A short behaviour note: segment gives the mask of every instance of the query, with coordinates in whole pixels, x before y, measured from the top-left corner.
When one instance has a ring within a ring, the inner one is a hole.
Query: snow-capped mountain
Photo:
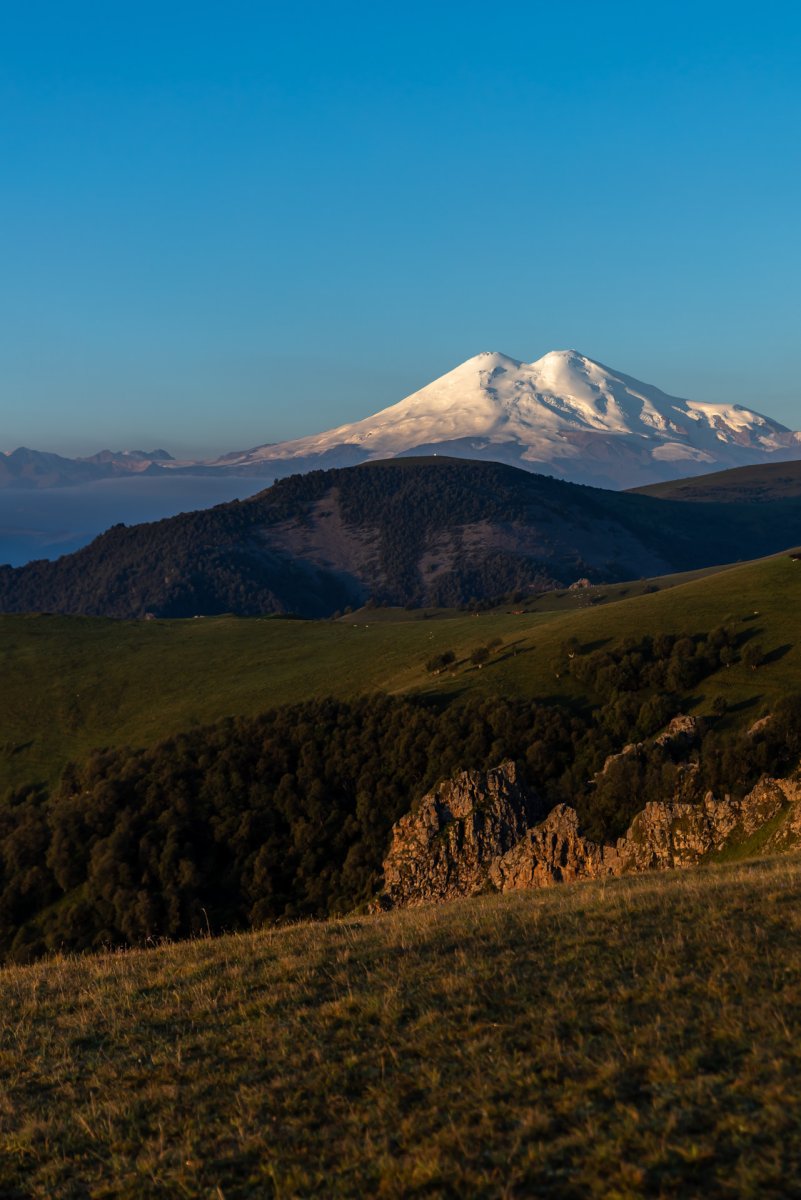
[[[677,398],[571,350],[550,352],[534,362],[521,362],[500,353],[481,352],[408,397],[370,417],[319,434],[227,453],[210,461],[175,461],[165,450],[105,452],[76,460],[23,448],[0,454],[0,488],[48,488],[118,477],[158,477],[174,475],[253,477],[267,484],[288,475],[320,468],[352,466],[367,460],[412,455],[443,455],[494,460],[573,481],[611,488],[636,487],[702,473],[778,459],[801,458],[801,435],[747,407]]]
[[[231,473],[255,473],[273,478],[319,466],[346,466],[366,460],[404,455],[446,454],[457,457],[488,458],[577,481],[615,488],[628,487],[769,459],[801,457],[801,436],[762,414],[735,404],[714,404],[674,397],[571,350],[551,352],[530,364],[491,351],[478,354],[398,403],[366,419],[319,434],[227,455],[212,465]]]

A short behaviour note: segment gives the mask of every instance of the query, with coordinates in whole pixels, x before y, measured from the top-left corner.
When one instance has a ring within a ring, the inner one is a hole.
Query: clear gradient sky
[[[743,402],[801,429],[801,375],[797,361],[801,308],[801,18],[796,4],[780,3],[452,2],[241,3],[8,0],[0,5],[0,449],[22,444],[69,453],[160,444],[176,453],[218,452],[307,433],[368,415],[485,348],[529,359],[568,346],[682,396]]]

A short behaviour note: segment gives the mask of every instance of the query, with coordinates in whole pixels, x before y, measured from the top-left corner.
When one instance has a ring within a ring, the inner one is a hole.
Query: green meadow
[[[78,759],[97,746],[149,745],[182,730],[230,715],[248,715],[322,694],[346,697],[382,690],[391,693],[425,693],[449,701],[471,692],[527,697],[580,699],[569,679],[556,677],[553,664],[559,648],[569,638],[597,647],[644,633],[705,631],[732,620],[745,636],[763,645],[766,662],[755,671],[739,661],[705,681],[700,693],[686,697],[690,711],[705,712],[718,695],[726,699],[731,721],[752,720],[780,694],[801,688],[801,565],[787,554],[710,573],[556,595],[535,602],[530,611],[507,608],[477,614],[419,614],[364,610],[336,622],[226,617],[176,621],[126,621],[46,615],[0,616],[0,791],[31,782],[53,783],[68,760]],[[427,660],[450,648],[457,657],[453,667],[436,675],[426,670]],[[497,642],[482,668],[469,662],[474,649]]]

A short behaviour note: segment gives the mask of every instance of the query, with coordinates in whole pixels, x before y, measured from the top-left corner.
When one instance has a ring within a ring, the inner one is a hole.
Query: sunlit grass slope
[[[794,858],[503,896],[92,958],[0,970],[0,1195],[64,1200],[68,1197],[410,1197],[784,1197],[796,1195],[801,1169],[801,860]]]
[[[451,698],[467,692],[545,697],[570,694],[571,681],[554,676],[553,657],[566,638],[575,637],[585,646],[649,632],[702,632],[732,617],[742,632],[763,644],[768,661],[755,672],[739,662],[706,681],[700,694],[687,697],[687,706],[703,713],[718,694],[726,698],[735,719],[750,719],[785,691],[801,689],[801,564],[784,555],[707,575],[673,587],[575,611],[518,613],[506,611],[428,620],[374,620],[364,611],[351,621],[323,622],[221,618],[203,620],[132,622],[46,616],[0,617],[0,788],[55,779],[65,762],[101,745],[150,744],[180,730],[231,714],[250,714],[325,693],[345,697],[380,689],[392,692],[426,691]],[[434,676],[425,670],[426,660],[445,649],[454,649],[458,662],[453,670]],[[497,639],[502,643],[481,670],[468,662],[472,649]]]

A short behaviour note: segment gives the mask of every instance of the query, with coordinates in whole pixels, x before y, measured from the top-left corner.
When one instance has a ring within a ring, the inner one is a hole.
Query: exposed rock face
[[[701,729],[701,724],[697,717],[688,715],[678,715],[671,720],[663,732],[654,739],[654,745],[665,746],[680,744],[686,746],[691,744],[697,740]]]
[[[395,825],[389,854],[384,864],[385,891],[381,906],[409,905],[473,894],[487,887],[487,874],[491,862],[517,844],[527,829],[531,816],[538,816],[536,802],[519,787],[514,763],[508,762],[488,772],[463,772],[454,779],[441,784],[422,799],[416,812],[408,814]]]
[[[743,842],[767,826],[766,849],[785,850],[801,842],[801,782],[796,779],[780,780],[764,779],[741,800],[728,797],[718,800],[708,793],[699,804],[680,799],[648,803],[615,845],[600,845],[581,835],[575,810],[561,803],[536,824],[536,803],[519,785],[512,762],[487,773],[465,772],[424,797],[417,812],[404,817],[395,827],[385,867],[385,890],[375,907],[406,906],[493,890],[504,891],[543,887],[569,881],[692,866],[730,844]],[[675,731],[680,737],[692,732],[688,729]]]
[[[497,891],[505,891],[548,886],[558,883],[620,873],[618,855],[614,848],[600,845],[581,836],[578,829],[578,819],[575,809],[563,804],[555,807],[541,823],[529,830],[517,845],[490,863],[489,880]]]
[[[597,779],[607,774],[614,763],[622,759],[641,754],[644,747],[644,743],[640,742],[638,743],[628,743],[619,751],[607,756],[601,769],[594,778]]]
[[[794,786],[788,782],[765,779],[741,800],[728,797],[717,801],[710,792],[706,794],[700,804],[681,802],[651,802],[634,818],[625,836],[616,843],[623,872],[690,867],[735,840],[742,841],[750,837],[778,814],[789,802],[787,790]]]

